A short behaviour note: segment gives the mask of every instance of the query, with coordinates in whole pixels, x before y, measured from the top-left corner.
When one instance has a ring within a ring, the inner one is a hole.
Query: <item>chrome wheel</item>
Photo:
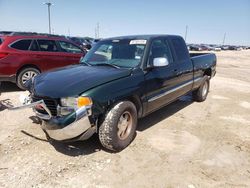
[[[38,73],[33,71],[29,71],[25,72],[22,76],[21,81],[22,79],[22,84],[24,84],[29,80],[36,76]]]
[[[208,82],[206,81],[203,86],[202,91],[202,95],[204,98],[207,94],[208,90]]]
[[[120,117],[118,124],[118,130],[117,134],[119,138],[119,139],[124,140],[129,136],[132,128],[133,123],[133,119],[131,113],[127,111],[125,111]]]

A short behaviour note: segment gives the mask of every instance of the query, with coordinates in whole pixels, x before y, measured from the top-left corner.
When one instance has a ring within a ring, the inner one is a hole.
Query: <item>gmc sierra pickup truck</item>
[[[101,40],[89,51],[85,57],[80,60],[80,64],[66,67],[49,72],[40,74],[31,80],[27,82],[27,87],[30,92],[30,94],[23,106],[12,108],[17,109],[32,107],[37,115],[43,122],[41,126],[50,138],[60,141],[68,141],[85,140],[92,136],[94,133],[98,133],[100,142],[105,148],[116,151],[120,151],[128,146],[134,138],[138,119],[147,115],[176,100],[187,93],[192,92],[194,99],[199,102],[204,101],[208,95],[210,79],[216,74],[216,56],[213,54],[189,54],[185,42],[182,37],[170,35],[148,35],[146,36],[131,36],[119,37]]]

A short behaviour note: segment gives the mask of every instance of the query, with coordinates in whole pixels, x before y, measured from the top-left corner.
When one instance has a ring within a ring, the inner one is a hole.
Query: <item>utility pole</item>
[[[188,25],[186,25],[185,38],[186,43],[187,42],[187,38],[188,30]]]
[[[223,41],[222,45],[224,46],[226,37],[226,33],[224,33]]]
[[[70,28],[68,28],[68,35],[70,38]]]
[[[49,34],[51,34],[51,22],[50,13],[50,9],[51,5],[54,5],[50,2],[47,2],[43,4],[48,6],[48,15],[49,29]]]
[[[99,22],[98,22],[95,28],[95,37],[97,40],[100,36],[100,32],[99,34],[100,30],[100,27]]]

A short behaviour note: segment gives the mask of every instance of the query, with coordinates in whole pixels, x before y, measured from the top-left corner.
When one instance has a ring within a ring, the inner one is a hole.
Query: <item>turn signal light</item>
[[[91,98],[87,97],[78,97],[77,104],[78,108],[85,106],[93,105],[92,104],[92,102]]]

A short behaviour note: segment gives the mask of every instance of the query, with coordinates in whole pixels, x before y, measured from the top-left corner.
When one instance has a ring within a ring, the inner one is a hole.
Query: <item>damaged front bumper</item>
[[[48,108],[43,100],[42,100],[35,102],[16,107],[11,108],[8,110],[19,110],[27,108],[33,108],[33,109],[38,117],[43,120],[42,123],[41,128],[47,133],[49,137],[55,140],[61,141],[80,140],[85,140],[92,136],[96,131],[96,126],[91,124],[89,118],[90,115],[91,117],[91,107],[93,106],[86,106],[82,107],[67,115],[61,116],[52,116],[52,114]],[[46,114],[40,113],[35,109],[37,108],[43,109],[47,112]],[[58,106],[58,109],[62,108]]]

